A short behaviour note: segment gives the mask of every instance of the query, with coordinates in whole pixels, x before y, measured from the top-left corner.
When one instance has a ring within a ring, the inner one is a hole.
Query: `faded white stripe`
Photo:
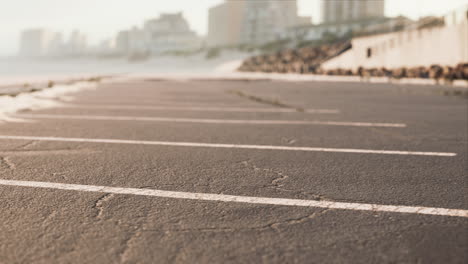
[[[232,107],[191,107],[169,106],[158,106],[118,105],[101,105],[79,104],[75,104],[73,105],[69,105],[66,107],[73,108],[102,109],[121,109],[144,110],[163,110],[186,111],[204,111],[227,112],[259,112],[282,113],[296,113],[301,112],[296,109],[286,108],[254,108]],[[302,112],[306,113],[327,114],[338,114],[340,110],[334,109],[306,109]]]
[[[431,156],[437,156],[452,157],[457,155],[456,153],[436,152],[401,151],[389,150],[380,150],[358,149],[334,148],[300,147],[282,146],[258,145],[228,144],[217,144],[207,143],[185,142],[155,141],[126,140],[114,139],[101,139],[79,138],[49,137],[23,136],[18,136],[0,135],[0,139],[21,140],[53,141],[72,142],[102,143],[115,144],[153,145],[169,146],[190,147],[221,148],[244,149],[269,150],[297,151],[314,152],[327,152],[348,153],[371,154],[400,155]]]
[[[185,118],[146,117],[118,116],[84,115],[67,115],[33,114],[18,114],[17,117],[24,118],[49,119],[67,119],[90,120],[99,120],[122,121],[134,121],[157,122],[168,122],[191,123],[218,124],[236,124],[281,125],[318,125],[341,126],[370,127],[386,127],[401,128],[406,127],[406,124],[396,123],[380,123],[358,122],[321,121],[286,120],[240,120],[218,119],[207,119]]]
[[[324,201],[308,200],[276,198],[254,197],[217,194],[182,192],[158,190],[130,188],[113,187],[86,185],[68,184],[44,182],[5,180],[0,180],[0,185],[9,186],[29,187],[76,191],[120,194],[144,196],[179,199],[184,199],[208,201],[256,204],[260,204],[280,206],[290,206],[309,207],[333,209],[363,211],[401,213],[444,216],[463,217],[468,217],[468,210],[426,207],[372,204]]]

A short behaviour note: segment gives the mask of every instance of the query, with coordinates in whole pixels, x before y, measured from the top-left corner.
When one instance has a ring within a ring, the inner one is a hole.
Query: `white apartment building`
[[[77,30],[74,30],[71,34],[70,38],[67,44],[66,45],[66,52],[65,50],[66,55],[73,56],[78,56],[85,55],[87,51],[87,39],[86,35]]]
[[[311,17],[299,17],[297,14],[297,0],[280,1],[262,0],[226,0],[222,3],[209,9],[209,24],[207,41],[209,46],[229,46],[243,44],[248,44],[259,45],[281,39],[285,37],[287,28],[294,25],[307,24],[311,23]]]
[[[245,14],[245,0],[237,0],[235,1],[226,1],[209,9],[207,45],[211,47],[220,46],[231,46],[241,44],[241,36],[242,24]]]
[[[44,29],[30,29],[24,31],[21,33],[19,55],[26,57],[38,57],[47,56],[49,53],[50,45],[54,37],[54,33]]]
[[[200,48],[201,44],[201,39],[197,36],[195,32],[191,30],[187,21],[183,16],[182,13],[176,13],[172,14],[162,14],[159,18],[146,21],[143,28],[146,43],[148,50],[151,54],[160,54],[168,51],[193,50]]]
[[[149,51],[149,46],[147,34],[143,29],[140,29],[136,27],[133,27],[128,33],[129,42],[128,43],[128,54],[139,54],[148,53]]]
[[[341,1],[333,0],[322,0],[322,17],[323,23],[338,23],[347,21],[360,20],[371,18],[377,18],[385,16],[384,12],[385,8],[385,0],[339,0]]]
[[[309,41],[312,40],[319,40],[328,34],[333,36],[340,37],[344,36],[348,34],[366,31],[379,31],[377,30],[389,31],[396,30],[397,26],[410,24],[412,21],[404,17],[389,18],[385,17],[385,0],[322,0],[322,23],[315,25],[301,25],[292,27],[287,31],[290,38]]]
[[[287,32],[290,27],[305,23],[312,20],[310,18],[306,19],[298,16],[297,4],[297,0],[279,1],[257,0],[248,0],[245,4],[245,15],[242,23],[241,40],[242,43],[251,44],[262,44],[279,40],[287,37]]]
[[[415,23],[406,17],[400,16],[395,18],[385,17],[380,17],[349,21],[329,23],[324,23],[316,25],[309,25],[292,27],[288,32],[290,38],[298,40],[307,41],[319,40],[328,34],[332,35],[339,38],[351,33],[356,34],[371,34],[392,32],[401,30]]]
[[[129,50],[130,44],[130,31],[128,30],[123,30],[119,32],[118,33],[116,37],[116,51],[121,54],[127,54]]]
[[[72,56],[81,56],[86,54],[88,50],[87,40],[85,35],[76,30],[72,32],[68,41],[64,41],[64,34],[54,32],[44,29],[30,29],[22,32],[20,40],[20,46],[19,55],[26,57],[49,57]]]

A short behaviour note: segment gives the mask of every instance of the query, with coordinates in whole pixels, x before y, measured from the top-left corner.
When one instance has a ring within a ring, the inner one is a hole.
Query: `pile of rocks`
[[[327,70],[328,71],[320,70],[317,71],[318,74],[345,76],[351,76],[355,75],[363,77],[388,77],[397,79],[408,78],[414,78],[431,79],[451,81],[458,80],[468,80],[468,63],[461,63],[454,67],[449,66],[433,65],[426,67],[405,67],[393,69],[381,68],[375,68],[367,69],[360,67],[355,71],[343,69]]]
[[[324,62],[346,51],[351,48],[350,41],[316,47],[307,47],[296,49],[289,49],[272,54],[262,55],[251,57],[245,60],[238,70],[244,72],[289,73],[329,75],[348,76],[375,77],[386,77],[398,79],[405,78],[418,78],[444,80],[448,81],[459,80],[468,80],[468,63],[461,63],[454,67],[438,65],[433,65],[426,67],[405,67],[393,69],[381,68],[372,68],[368,69],[360,67],[358,70],[343,69],[325,70],[319,66]]]
[[[296,49],[290,49],[267,55],[263,55],[251,57],[245,60],[238,70],[245,72],[264,72],[271,73],[269,72],[286,73],[298,73],[307,74],[305,73],[317,74],[321,63],[333,57],[338,55],[351,48],[351,44],[348,42],[341,42],[335,44],[316,47],[307,47]]]

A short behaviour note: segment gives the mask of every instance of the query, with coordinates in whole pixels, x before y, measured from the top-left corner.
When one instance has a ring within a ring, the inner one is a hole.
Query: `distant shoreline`
[[[44,82],[40,82],[30,83],[26,82],[23,84],[18,83],[9,85],[0,85],[0,96],[6,96],[15,97],[21,94],[26,94],[41,91],[50,88],[52,88],[58,85],[70,85],[74,84],[78,82],[99,82],[105,78],[109,78],[112,76],[89,76],[81,78],[71,78],[59,80],[49,80]]]

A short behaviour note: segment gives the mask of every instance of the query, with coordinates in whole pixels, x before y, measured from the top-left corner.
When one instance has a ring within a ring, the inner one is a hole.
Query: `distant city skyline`
[[[0,31],[0,56],[13,55],[18,52],[19,37],[22,30],[32,28],[45,28],[55,31],[69,32],[76,29],[86,33],[91,44],[98,44],[103,40],[113,36],[120,30],[129,28],[133,26],[141,26],[145,20],[154,18],[162,13],[182,11],[189,22],[192,29],[202,36],[207,34],[208,8],[222,2],[222,0],[173,0],[169,1],[137,0],[132,1],[122,0],[83,0],[79,1],[69,0],[43,0],[39,1],[19,0],[5,2],[0,12],[0,23],[3,27]],[[437,0],[386,0],[386,16],[404,15],[414,19],[429,15],[441,15],[464,4],[468,4],[468,0],[447,0],[443,1]],[[313,22],[318,24],[321,20],[320,0],[298,0],[299,14],[305,16],[312,16]]]

